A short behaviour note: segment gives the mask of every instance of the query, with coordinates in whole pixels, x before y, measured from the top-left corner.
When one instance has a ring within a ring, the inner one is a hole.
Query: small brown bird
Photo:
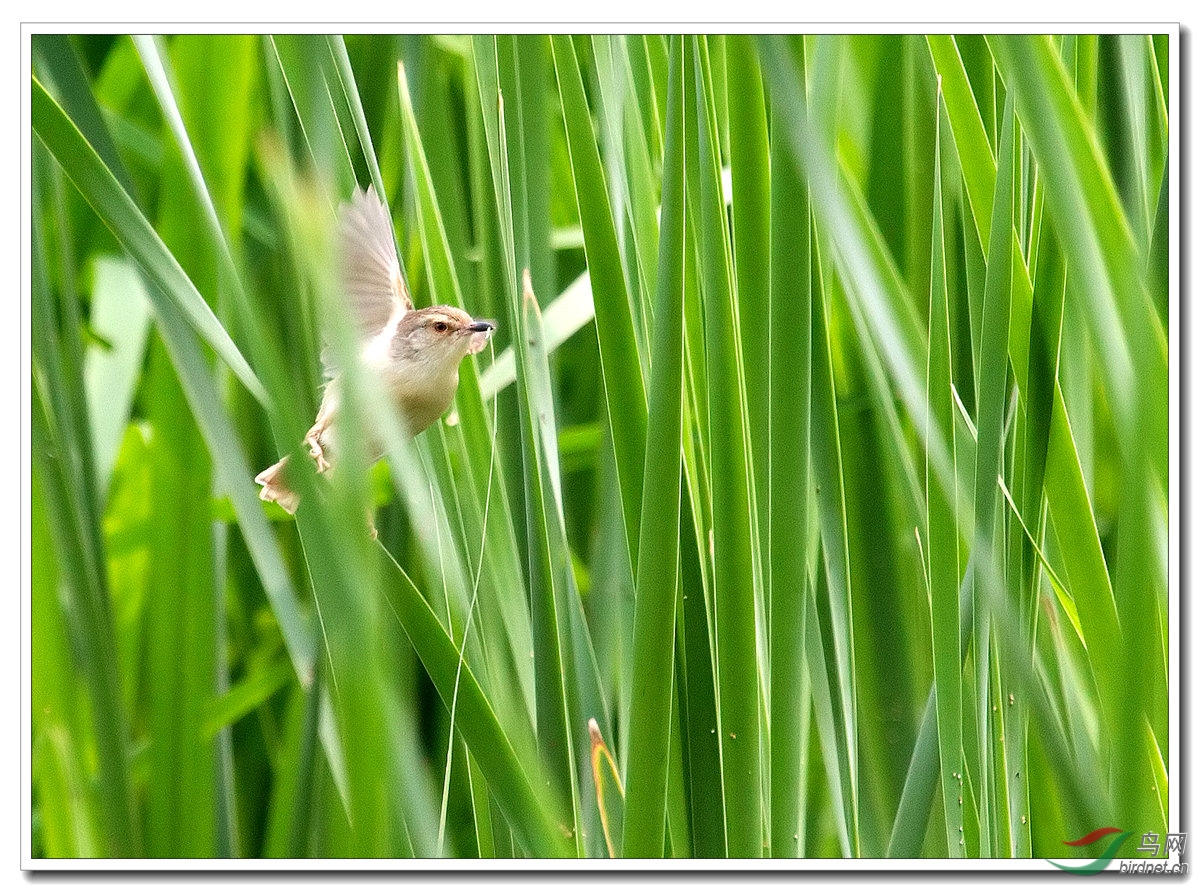
[[[447,410],[457,389],[459,363],[468,355],[482,351],[496,325],[490,320],[475,320],[457,307],[441,306],[415,309],[401,274],[388,213],[372,186],[364,192],[359,188],[341,209],[339,235],[342,292],[357,329],[363,366],[377,374],[413,437],[428,427]],[[335,370],[326,369],[333,377],[327,382],[317,418],[304,440],[321,473],[330,468],[330,455],[336,452],[336,421],[340,399],[340,383]],[[287,484],[285,471],[288,460],[286,456],[254,478],[263,501],[274,501],[290,513],[295,513],[300,497]],[[375,460],[383,454],[377,446],[371,451]]]

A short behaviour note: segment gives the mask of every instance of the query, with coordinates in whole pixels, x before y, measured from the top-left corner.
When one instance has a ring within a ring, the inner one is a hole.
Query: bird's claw
[[[320,441],[320,436],[324,430],[319,426],[315,426],[310,429],[305,438],[304,442],[309,448],[310,454],[316,463],[318,473],[323,473],[331,467],[329,461],[325,458],[324,449]]]

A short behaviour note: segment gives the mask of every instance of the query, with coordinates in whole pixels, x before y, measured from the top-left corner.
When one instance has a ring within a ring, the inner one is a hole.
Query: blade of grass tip
[[[546,306],[543,315],[543,326],[548,354],[552,353],[572,336],[595,318],[593,295],[589,273],[585,270]],[[480,375],[479,386],[482,398],[488,402],[503,390],[516,381],[516,366],[513,346],[504,348]]]
[[[510,170],[518,170],[512,161],[519,160],[519,176],[511,181],[520,185],[521,193],[517,207],[520,217],[514,219],[527,237],[527,257],[524,251],[517,255],[524,258],[522,267],[528,267],[535,293],[545,295],[553,294],[555,289],[555,259],[551,244],[551,178],[550,125],[555,106],[546,85],[552,82],[554,71],[550,38],[542,34],[520,34],[498,42],[501,48],[500,87],[511,101],[514,113],[507,123],[511,132],[520,131],[520,140],[509,138]],[[513,54],[509,63],[508,48]]]
[[[928,547],[931,623],[933,638],[934,670],[940,775],[948,856],[958,858],[966,855],[958,829],[964,825],[961,798],[962,747],[961,644],[959,640],[959,533],[956,515],[957,492],[943,496],[927,466],[927,507],[926,540]],[[951,389],[951,348],[942,185],[942,121],[947,119],[946,106],[938,92],[938,135],[935,150],[934,201],[928,378],[929,400],[929,423],[938,425],[955,461],[954,398]]]
[[[690,804],[685,773],[687,768],[684,756],[683,730],[678,688],[673,686],[672,693],[670,747],[667,792],[667,837],[665,855],[675,858],[693,858],[692,829],[689,819]],[[677,591],[676,604],[678,605],[679,595]]]
[[[672,681],[675,670],[674,629],[679,581],[683,348],[684,165],[681,140],[684,124],[679,41],[672,46],[672,72],[668,93],[660,235],[648,427],[637,554],[655,556],[653,561],[642,562],[637,569],[627,771],[626,834],[621,844],[622,857],[658,858],[663,854],[669,760]]]
[[[888,858],[916,857],[921,851],[940,769],[935,679],[927,698],[887,850]],[[973,607],[969,583],[972,571],[972,559],[968,559],[965,573],[961,576],[958,590],[959,666],[965,663],[973,619]]]
[[[510,314],[517,301],[518,277],[511,193],[507,187],[508,164],[501,140],[501,130],[504,102],[499,83],[497,40],[493,37],[477,35],[472,39],[472,60],[484,133],[484,146],[489,164],[488,169],[498,216],[498,235],[501,247],[504,273],[502,280]],[[513,317],[514,328],[519,317]],[[519,340],[514,337],[513,344],[519,344]]]
[[[1083,636],[1074,600],[1069,591],[1056,572],[1052,564],[1038,544],[1038,540],[1022,516],[1002,477],[998,482],[999,487],[1005,498],[1011,511],[1019,523],[1027,539],[1039,560],[1049,579],[1060,605],[1082,643]]]
[[[588,721],[592,743],[591,758],[594,781],[608,855],[611,859],[616,857],[617,847],[623,837],[624,791],[617,766],[594,719]]]
[[[471,810],[474,827],[478,856],[482,859],[497,858],[498,854],[494,839],[496,831],[485,777],[480,769],[477,761],[468,751],[467,763],[469,772],[468,779],[470,787]]]
[[[480,311],[508,322],[506,329],[513,329],[512,321],[507,319],[509,285],[507,275],[513,260],[504,250],[500,225],[501,215],[498,195],[494,183],[489,129],[494,126],[493,115],[485,112],[496,99],[494,94],[485,102],[486,88],[481,87],[475,59],[481,51],[474,38],[468,38],[468,54],[463,65],[463,99],[466,113],[468,181],[471,198],[470,219],[474,240],[470,256]],[[505,463],[505,472],[511,485],[507,488],[519,504],[520,494],[518,462]],[[504,454],[517,457],[521,454],[505,438],[511,436],[501,432],[501,443]]]
[[[940,747],[937,730],[936,687],[931,686],[922,715],[887,847],[886,858],[915,858],[920,854],[930,817],[930,811],[940,772]]]
[[[800,732],[811,704],[798,697],[804,686],[805,605],[808,600],[807,544],[811,531],[810,502],[810,425],[812,378],[812,328],[803,322],[812,317],[811,220],[807,190],[794,162],[787,139],[776,129],[770,136],[770,171],[769,412],[768,437],[769,474],[767,486],[769,578],[771,732],[770,737],[770,805],[771,855],[775,858],[797,857],[804,850],[800,840],[803,739]]]
[[[469,186],[469,157],[470,143],[464,118],[471,114],[464,108],[460,114],[447,115],[445,109],[461,107],[461,94],[469,90],[467,75],[469,40],[464,38],[453,48],[435,39],[425,55],[426,76],[414,111],[429,166],[433,191],[437,196],[451,255],[464,260],[473,255],[476,235],[471,228],[471,203],[475,200]],[[476,277],[467,274],[467,267],[460,262],[460,284],[465,306],[480,314],[490,313],[483,296],[476,293]]]
[[[1026,438],[1026,485],[1022,513],[1033,520],[1039,535],[1042,530],[1044,488],[1049,432],[1054,400],[1054,383],[1058,380],[1066,283],[1066,268],[1060,245],[1044,215],[1036,235],[1037,259],[1030,324],[1028,372],[1025,386],[1022,390],[1028,422]],[[1036,581],[1036,570],[1031,568],[1030,589]]]
[[[819,602],[828,602],[829,583],[823,544],[818,540],[816,571],[813,584],[813,598],[807,601],[806,634],[806,657],[810,670],[812,698],[822,759],[828,778],[827,790],[836,840],[836,850],[842,858],[853,858],[855,853],[855,828],[851,816],[853,809],[850,793],[845,755],[846,750],[840,729],[840,704],[835,667],[831,667],[833,646],[825,644],[833,638],[828,609],[818,609]]]
[[[944,34],[925,36],[940,84],[950,128],[960,161],[969,205],[981,246],[989,244],[996,165],[981,115],[954,36]]]
[[[705,43],[696,37],[690,96],[698,140],[700,206],[697,212],[700,230],[701,272],[705,296],[706,357],[709,369],[709,440],[712,452],[714,592],[721,755],[727,801],[726,826],[729,855],[738,858],[763,856],[762,773],[760,750],[758,651],[749,472],[747,465],[745,425],[746,412],[736,328],[735,295],[731,281],[729,250],[713,116],[715,102]]]

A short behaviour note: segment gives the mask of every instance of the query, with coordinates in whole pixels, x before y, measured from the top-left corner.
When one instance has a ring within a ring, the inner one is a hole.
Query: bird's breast
[[[404,416],[410,433],[415,435],[426,429],[445,413],[452,401],[457,387],[458,379],[457,370],[452,375],[417,379],[410,377],[406,380],[396,382],[393,387],[393,395],[401,412]]]

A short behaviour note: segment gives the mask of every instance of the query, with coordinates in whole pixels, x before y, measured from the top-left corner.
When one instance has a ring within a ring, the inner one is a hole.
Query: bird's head
[[[481,352],[495,327],[495,323],[488,320],[476,320],[460,309],[450,306],[434,306],[407,311],[399,322],[390,353],[394,361],[426,375],[448,374],[457,370],[457,366],[466,355]]]

